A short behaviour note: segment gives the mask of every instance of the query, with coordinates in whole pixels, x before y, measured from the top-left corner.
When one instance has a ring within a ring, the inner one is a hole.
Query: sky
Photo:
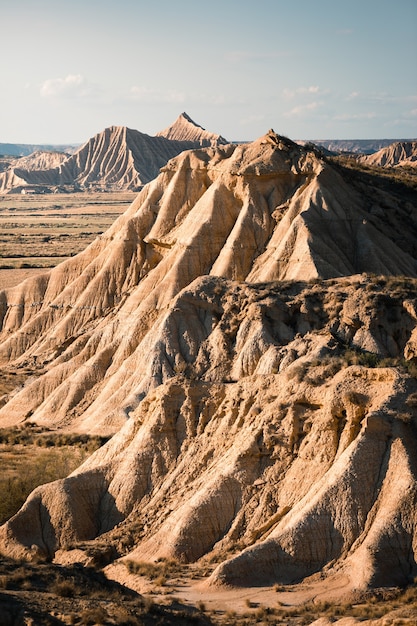
[[[256,139],[270,129],[294,139],[372,139],[417,137],[417,0],[203,0],[0,0],[0,143],[67,144],[82,143],[111,125],[124,126],[152,135],[170,125],[183,110],[199,125],[232,141]]]

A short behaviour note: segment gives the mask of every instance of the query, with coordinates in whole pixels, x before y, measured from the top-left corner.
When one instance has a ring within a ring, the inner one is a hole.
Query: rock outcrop
[[[417,167],[417,141],[412,141],[408,142],[399,142],[393,143],[373,154],[359,158],[363,164],[385,167],[401,167],[406,166],[413,167]]]
[[[394,143],[405,142],[409,142],[411,139],[358,139],[346,140],[330,139],[326,140],[316,139],[308,140],[318,146],[321,146],[332,153],[351,153],[359,155],[370,155],[385,148],[386,148]],[[304,140],[298,140],[299,143],[303,144],[308,143]]]
[[[417,381],[410,373],[417,355],[417,203],[355,182],[355,173],[333,165],[272,131],[252,144],[214,146],[184,153],[167,163],[158,178],[146,185],[126,212],[85,251],[48,272],[0,294],[0,361],[4,368],[31,368],[34,376],[2,402],[0,426],[35,422],[59,429],[116,434],[69,477],[35,489],[19,513],[0,529],[0,550],[15,557],[52,556],[78,542],[112,545],[119,557],[142,560],[174,557],[190,563],[212,552],[222,561],[209,582],[239,585],[295,582],[316,573],[348,578],[351,587],[402,584],[416,575],[416,465],[415,440]]]
[[[15,160],[12,165],[14,169],[26,171],[36,171],[55,168],[60,166],[69,156],[67,153],[55,152],[36,151],[27,156],[25,156]]]
[[[161,167],[170,159],[184,151],[206,145],[226,143],[224,139],[205,130],[193,122],[185,113],[181,115],[165,136],[163,132],[154,137],[126,127],[111,126],[90,139],[73,154],[57,164],[45,163],[43,167],[39,167],[39,157],[33,156],[18,160],[6,172],[0,173],[0,193],[16,192],[29,186],[33,188],[74,191],[117,190],[137,190],[157,176]]]
[[[29,155],[18,158],[11,158],[3,159],[0,165],[0,194],[6,193],[12,190],[19,191],[26,190],[29,186],[27,179],[31,172],[36,172],[48,169],[58,168],[68,157],[67,153],[44,151],[36,151]],[[42,187],[43,191],[46,188]]]
[[[55,167],[35,170],[31,167],[22,167],[19,162],[11,170],[0,175],[0,192],[4,193],[29,186],[33,188],[37,187],[72,191],[93,190],[136,190],[157,176],[160,168],[170,159],[185,150],[196,146],[188,142],[179,142],[153,137],[125,127],[109,127],[89,140],[78,150]]]
[[[174,123],[162,131],[158,132],[156,136],[162,136],[168,139],[180,141],[190,141],[198,143],[202,146],[206,146],[230,143],[220,135],[206,130],[202,127],[194,122],[184,111],[179,116]]]

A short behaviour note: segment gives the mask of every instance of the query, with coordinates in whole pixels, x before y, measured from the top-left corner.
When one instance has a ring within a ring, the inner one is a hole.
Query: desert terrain
[[[42,194],[25,195],[17,194],[0,196],[0,288],[3,289],[17,284],[28,277],[39,273],[44,269],[54,267],[60,262],[80,252],[100,234],[105,231],[133,200],[136,194],[131,192],[112,193]]]
[[[226,140],[219,135],[210,132],[198,125],[184,112],[169,127],[153,136],[122,126],[111,126],[96,134],[73,153],[62,153],[39,150],[31,155],[18,158],[0,156],[0,196],[10,193],[28,193],[97,192],[104,191],[109,192],[136,191],[156,177],[168,160],[189,149],[196,149],[203,146],[227,144]]]
[[[416,622],[415,502],[417,497],[415,440],[417,413],[417,194],[414,172],[384,171],[354,160],[324,158],[314,147],[302,147],[271,131],[250,145],[213,144],[168,160],[158,177],[133,196],[48,196],[48,200],[5,195],[1,216],[2,263],[12,266],[0,275],[2,395],[0,411],[2,453],[10,486],[19,479],[19,455],[41,468],[39,486],[5,518],[0,531],[3,605],[16,621],[25,610],[41,623],[326,624],[412,624]],[[42,463],[45,449],[65,461],[54,476]],[[34,272],[22,283],[12,277],[17,270]]]

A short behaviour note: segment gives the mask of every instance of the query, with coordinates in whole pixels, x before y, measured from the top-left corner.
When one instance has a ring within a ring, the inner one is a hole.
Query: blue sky
[[[58,143],[83,142],[109,125],[125,125],[152,135],[169,125],[184,110],[199,124],[232,140],[252,140],[271,128],[294,139],[357,138],[417,138],[417,0],[232,0],[19,0],[0,0],[0,27],[1,55],[0,142],[29,143]]]

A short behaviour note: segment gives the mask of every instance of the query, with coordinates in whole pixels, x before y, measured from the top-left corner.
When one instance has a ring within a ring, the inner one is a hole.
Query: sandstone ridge
[[[0,361],[4,368],[29,368],[33,375],[24,386],[1,400],[0,426],[34,422],[59,429],[116,434],[68,478],[37,488],[17,515],[0,529],[0,549],[13,557],[61,557],[70,544],[110,546],[120,558],[151,560],[174,557],[189,563],[212,553],[221,562],[208,583],[234,585],[290,583],[320,572],[329,577],[344,576],[352,589],[405,583],[416,574],[416,476],[415,433],[417,381],[401,368],[417,359],[416,204],[357,182],[355,176],[271,131],[250,145],[218,145],[184,153],[168,162],[157,179],[146,185],[123,216],[85,251],[48,272],[0,294]]]

